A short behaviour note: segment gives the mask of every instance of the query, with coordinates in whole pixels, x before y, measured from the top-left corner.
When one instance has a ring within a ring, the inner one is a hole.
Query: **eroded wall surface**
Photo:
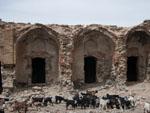
[[[30,84],[31,74],[31,58],[36,57],[41,57],[46,59],[46,76],[49,83],[55,79],[57,79],[60,84],[64,86],[72,87],[74,81],[83,82],[84,80],[84,56],[93,56],[97,58],[96,74],[97,78],[96,82],[101,82],[106,81],[109,79],[119,82],[126,83],[127,65],[127,58],[130,56],[139,56],[140,58],[138,65],[139,75],[139,79],[143,81],[149,79],[149,74],[150,70],[149,66],[150,38],[150,21],[147,20],[140,24],[136,26],[132,27],[120,27],[114,26],[96,25],[98,24],[84,26],[82,25],[61,25],[53,24],[49,25],[35,24],[34,25],[30,24],[6,22],[0,21],[0,59],[3,66],[7,64],[11,64],[15,65],[15,75],[16,81],[23,82]],[[146,35],[141,35],[136,32],[145,32]],[[22,41],[18,40],[23,37]],[[42,30],[36,30],[40,28]],[[137,35],[131,35],[135,33]]]

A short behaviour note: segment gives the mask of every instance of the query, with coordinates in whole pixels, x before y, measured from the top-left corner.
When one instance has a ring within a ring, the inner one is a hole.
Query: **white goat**
[[[150,103],[145,102],[144,105],[144,113],[150,113]]]
[[[105,110],[103,109],[107,110],[107,105],[109,101],[108,99],[104,99],[100,98],[100,107],[99,105],[100,109]]]

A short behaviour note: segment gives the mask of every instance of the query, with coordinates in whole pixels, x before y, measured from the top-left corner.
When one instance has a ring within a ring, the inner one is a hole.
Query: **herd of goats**
[[[66,110],[70,109],[74,109],[78,108],[82,109],[91,108],[98,108],[102,110],[114,109],[114,108],[123,110],[132,109],[132,108],[134,109],[136,105],[135,100],[133,96],[125,96],[123,97],[118,95],[114,95],[106,94],[105,96],[99,97],[95,95],[97,92],[98,91],[94,91],[90,92],[80,92],[75,94],[70,98],[67,99],[62,96],[58,95],[54,96],[48,96],[34,95],[30,96],[23,101],[16,101],[18,100],[13,101],[12,106],[13,109],[12,112],[25,113],[29,112],[28,111],[28,108],[31,107],[35,106],[38,107],[45,107],[49,105],[54,106],[54,104],[58,104],[65,103]],[[144,108],[144,113],[150,113],[150,105],[149,103],[145,103]],[[10,100],[9,98],[5,98],[3,99],[5,102],[9,102]],[[4,113],[4,110],[1,110],[0,113]]]

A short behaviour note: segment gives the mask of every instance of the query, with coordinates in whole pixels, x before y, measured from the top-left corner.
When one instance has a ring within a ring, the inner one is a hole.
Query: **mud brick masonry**
[[[65,86],[70,86],[72,87],[82,83],[82,84],[103,83],[107,82],[108,80],[117,82],[122,81],[122,83],[128,82],[132,81],[139,82],[149,81],[150,77],[150,20],[146,20],[142,23],[136,26],[130,27],[122,27],[101,25],[97,24],[87,25],[64,25],[50,24],[48,25],[38,24],[5,22],[1,20],[0,23],[0,53],[1,71],[9,71],[13,73],[12,81],[17,85],[31,85],[42,84],[46,85],[55,83],[59,83]],[[3,81],[12,74],[2,74]]]

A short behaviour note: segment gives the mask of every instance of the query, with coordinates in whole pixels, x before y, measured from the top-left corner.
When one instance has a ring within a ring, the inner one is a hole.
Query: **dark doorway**
[[[45,59],[41,58],[33,58],[32,61],[32,83],[45,83]]]
[[[137,67],[138,57],[132,56],[133,57],[128,57],[127,62],[127,81],[137,81],[138,79],[138,71]]]
[[[84,60],[84,67],[85,79],[85,83],[92,83],[96,82],[96,58],[92,56],[87,56],[89,57],[85,57]]]
[[[0,63],[0,95],[3,91],[2,80],[2,79],[1,66],[1,61]]]

